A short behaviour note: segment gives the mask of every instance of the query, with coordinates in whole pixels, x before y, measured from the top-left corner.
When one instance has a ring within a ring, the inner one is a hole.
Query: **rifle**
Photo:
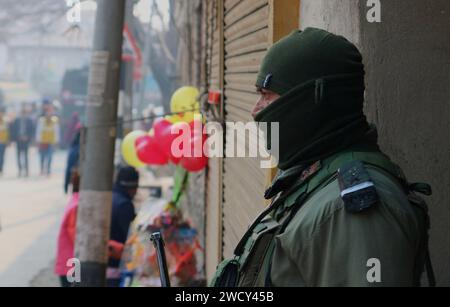
[[[171,287],[170,282],[170,277],[169,277],[167,264],[164,246],[165,246],[164,241],[160,232],[156,232],[151,235],[150,239],[152,242],[154,246],[157,253],[157,258],[160,276],[161,282],[161,286],[164,287]]]

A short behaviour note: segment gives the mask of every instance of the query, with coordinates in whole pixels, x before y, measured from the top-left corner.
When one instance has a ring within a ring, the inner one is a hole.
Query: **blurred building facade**
[[[95,17],[95,11],[90,5],[82,8],[80,22],[74,23],[68,21],[63,11],[46,29],[37,29],[23,31],[7,39],[0,47],[0,79],[4,81],[27,83],[42,96],[58,98],[61,93],[62,81],[66,71],[88,67],[90,60],[90,51],[92,46]]]

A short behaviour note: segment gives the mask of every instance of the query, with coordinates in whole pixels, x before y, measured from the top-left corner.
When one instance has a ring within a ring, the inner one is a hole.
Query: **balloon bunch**
[[[166,165],[170,162],[176,165],[180,165],[189,172],[197,172],[202,170],[207,166],[208,162],[205,145],[208,137],[204,132],[204,127],[202,118],[199,112],[199,104],[197,100],[199,93],[197,89],[190,87],[183,87],[173,94],[171,105],[171,110],[174,115],[161,119],[155,121],[153,128],[149,133],[142,131],[136,131],[132,132],[125,137],[122,144],[122,154],[125,161],[131,166],[138,168],[146,165],[161,166]]]

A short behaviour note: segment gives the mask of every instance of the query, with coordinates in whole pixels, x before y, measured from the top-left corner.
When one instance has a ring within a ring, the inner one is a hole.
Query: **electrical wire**
[[[113,122],[94,125],[87,126],[87,125],[82,128],[88,129],[99,128],[103,128],[114,127],[118,125],[122,125],[128,123],[142,122],[148,120],[152,120],[166,117],[167,116],[179,115],[181,113],[197,112],[203,116],[201,110],[197,109],[193,109],[189,110],[185,110],[182,112],[176,112],[168,113],[160,115],[154,115],[146,117],[135,118],[127,120],[120,120]]]

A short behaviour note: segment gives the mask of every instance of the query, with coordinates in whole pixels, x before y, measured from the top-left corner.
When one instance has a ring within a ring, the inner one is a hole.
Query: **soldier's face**
[[[257,91],[259,95],[259,98],[257,102],[252,111],[252,115],[254,119],[255,118],[257,114],[273,103],[278,99],[280,98],[280,95],[279,95],[272,91],[264,89],[258,88]]]

